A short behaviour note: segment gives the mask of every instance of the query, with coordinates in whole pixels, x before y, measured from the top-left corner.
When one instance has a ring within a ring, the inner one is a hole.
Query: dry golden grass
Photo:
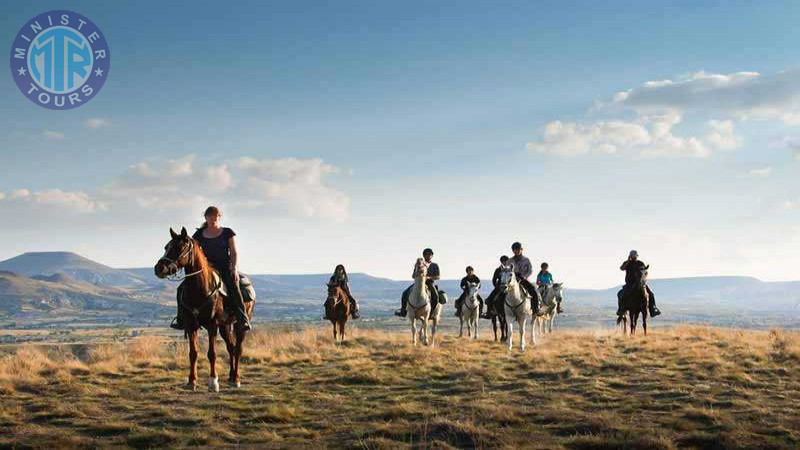
[[[410,347],[408,335],[353,329],[351,338],[339,347],[332,342],[327,328],[255,333],[248,342],[243,367],[243,387],[237,391],[224,384],[219,394],[186,391],[186,342],[149,336],[118,344],[43,347],[23,346],[0,360],[0,447],[130,446],[149,447],[253,445],[275,447],[306,445],[373,448],[410,446],[455,447],[624,448],[798,448],[800,436],[800,334],[787,331],[760,332],[696,327],[656,329],[649,337],[625,338],[610,332],[559,332],[522,354],[488,341],[470,342],[447,335],[436,349]],[[207,361],[200,359],[200,387],[208,373]],[[217,364],[222,380],[227,372],[224,352]]]

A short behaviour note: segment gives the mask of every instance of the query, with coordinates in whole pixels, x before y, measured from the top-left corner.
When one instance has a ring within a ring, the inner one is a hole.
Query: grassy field
[[[649,337],[625,338],[610,332],[560,332],[522,354],[485,340],[474,342],[444,336],[440,348],[411,348],[407,334],[355,329],[350,340],[339,347],[331,342],[327,328],[255,333],[247,346],[243,369],[243,387],[237,391],[223,384],[220,394],[186,391],[186,343],[147,335],[116,344],[44,346],[21,345],[0,358],[0,447],[109,446],[156,447],[198,445],[318,446],[378,448],[398,446],[588,448],[798,448],[800,440],[800,334],[782,331],[763,332],[693,327],[655,330]],[[209,369],[201,356],[200,380],[202,388]],[[222,375],[227,372],[223,358],[217,361]]]

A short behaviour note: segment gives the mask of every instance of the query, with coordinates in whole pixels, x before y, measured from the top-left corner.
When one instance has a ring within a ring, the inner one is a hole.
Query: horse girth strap
[[[205,297],[205,301],[200,305],[196,307],[192,307],[186,304],[184,300],[185,296],[185,286],[181,291],[179,302],[180,306],[191,313],[196,318],[199,316],[200,312],[207,308],[208,306],[213,305],[215,295],[220,291],[222,284],[220,277],[215,272],[214,274],[215,286]],[[214,312],[212,308],[211,317],[212,319],[214,316]]]

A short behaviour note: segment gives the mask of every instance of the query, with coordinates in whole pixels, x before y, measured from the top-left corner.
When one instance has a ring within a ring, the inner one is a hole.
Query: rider
[[[438,287],[435,282],[440,279],[440,270],[438,264],[432,261],[434,253],[432,249],[426,248],[423,252],[424,264],[426,268],[426,276],[425,283],[428,289],[429,294],[432,307],[437,303],[445,303],[444,299],[440,297]],[[408,298],[413,286],[409,286],[402,294],[401,299],[401,309],[395,311],[395,315],[402,317],[406,317]]]
[[[244,303],[239,284],[238,261],[238,253],[234,237],[236,233],[229,228],[220,226],[222,212],[216,206],[209,206],[204,213],[205,221],[192,237],[199,244],[212,267],[218,272],[227,292],[225,299],[226,309],[232,310],[244,330],[251,330],[251,325],[245,312]],[[184,326],[179,304],[178,315],[171,325],[172,328],[182,330]]]
[[[638,259],[639,256],[637,250],[631,250],[628,259],[624,261],[620,267],[620,270],[626,271],[626,275],[625,284],[622,289],[618,292],[618,307],[617,316],[624,315],[625,311],[623,304],[623,298],[625,293],[636,284],[641,273],[647,266],[644,262]],[[649,311],[651,317],[655,317],[661,314],[660,310],[656,306],[655,297],[649,286],[645,284],[646,294],[649,298]]]
[[[333,274],[330,278],[328,284],[332,286],[339,286],[347,295],[352,306],[351,311],[351,315],[354,320],[360,318],[358,303],[351,293],[349,279],[343,264],[337,265]],[[325,320],[329,319],[326,307]]]
[[[467,295],[468,295],[469,283],[476,283],[479,290],[480,288],[480,279],[475,275],[473,267],[467,265],[466,270],[467,276],[461,279],[460,286],[462,290],[462,294],[455,302],[456,311],[455,316],[457,317],[461,317],[463,303]],[[480,294],[476,294],[480,305],[479,314],[482,318],[484,315],[484,301]]]
[[[501,281],[500,277],[503,268],[507,266],[509,260],[508,256],[504,255],[500,257],[500,265],[494,271],[492,279],[493,289],[489,296],[486,298],[487,314],[482,318],[491,318],[491,314],[496,314],[497,312],[495,305],[496,299],[501,293],[499,286]]]
[[[546,294],[548,289],[552,287],[553,283],[553,278],[552,274],[548,271],[549,265],[547,262],[544,262],[540,265],[541,269],[537,275],[536,284],[539,289],[540,296],[543,298],[546,298]],[[556,298],[557,308],[557,313],[560,314],[563,312],[560,299]]]
[[[513,268],[519,283],[531,298],[532,309],[534,313],[538,313],[539,309],[538,300],[539,299],[538,292],[528,279],[532,274],[532,266],[530,261],[527,257],[523,256],[523,248],[521,242],[516,242],[512,244],[512,250],[514,255],[509,261]]]

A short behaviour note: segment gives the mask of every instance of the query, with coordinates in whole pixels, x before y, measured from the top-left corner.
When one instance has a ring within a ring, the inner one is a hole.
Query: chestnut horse
[[[206,329],[209,337],[208,352],[210,371],[208,386],[209,391],[219,392],[219,384],[216,369],[216,338],[218,331],[226,345],[230,363],[229,384],[237,388],[241,386],[239,366],[245,336],[245,332],[235,320],[235,315],[226,313],[224,309],[221,277],[209,264],[198,242],[190,237],[184,227],[179,235],[170,228],[171,239],[165,247],[164,256],[159,259],[154,268],[155,275],[162,279],[167,278],[179,281],[178,273],[181,269],[185,272],[183,287],[178,300],[189,344],[190,371],[187,387],[195,391],[197,378],[198,334],[201,327]],[[255,301],[245,303],[245,313],[251,318]]]
[[[343,341],[345,338],[345,326],[350,314],[351,309],[348,295],[339,285],[333,284],[327,284],[328,290],[327,299],[325,303],[326,315],[333,325],[333,337],[336,342],[337,338],[337,331],[340,340]]]

